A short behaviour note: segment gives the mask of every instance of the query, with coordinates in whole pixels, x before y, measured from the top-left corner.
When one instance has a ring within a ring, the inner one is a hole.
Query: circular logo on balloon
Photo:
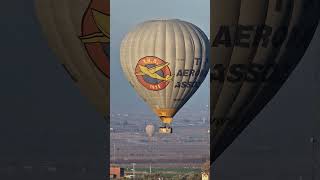
[[[110,68],[110,24],[109,3],[105,0],[91,0],[91,1],[83,17],[82,22],[82,33],[80,37],[81,40],[84,44],[86,50],[90,58],[94,64],[100,71],[104,75],[108,78],[111,76],[109,74]]]
[[[148,56],[139,60],[136,66],[135,70],[135,74],[138,80],[143,86],[149,90],[158,91],[163,89],[167,87],[173,77],[170,70],[169,63],[159,58],[152,56]]]

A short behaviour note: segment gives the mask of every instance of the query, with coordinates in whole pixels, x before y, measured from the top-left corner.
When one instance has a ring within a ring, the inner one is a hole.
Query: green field
[[[200,180],[201,178],[201,169],[197,168],[152,168],[152,172],[153,173],[149,174],[149,168],[136,168],[136,179],[140,179],[142,180],[146,179],[147,180],[151,179],[153,180],[159,178],[163,178],[163,180],[179,180],[183,179],[188,180]],[[125,170],[125,174],[132,174],[131,168],[126,168]]]

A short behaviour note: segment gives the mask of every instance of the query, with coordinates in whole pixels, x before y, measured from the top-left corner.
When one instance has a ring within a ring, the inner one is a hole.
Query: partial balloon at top
[[[151,108],[165,126],[160,128],[160,132],[165,133],[172,133],[170,125],[174,116],[191,97],[199,87],[207,75],[209,68],[208,56],[209,52],[209,42],[205,34],[196,26],[188,22],[175,19],[168,20],[151,20],[140,24],[135,28],[128,32],[122,41],[120,52],[120,58],[123,71],[129,82],[132,86],[142,98]]]
[[[57,55],[59,60],[76,85],[80,88],[82,92],[103,116],[109,117],[109,71],[110,57],[109,53],[110,41],[110,17],[109,0],[35,0],[36,11],[39,21],[52,49]]]
[[[300,60],[303,56],[310,42],[319,23],[320,9],[320,0],[211,0],[211,61],[212,65],[211,70],[211,120],[212,125],[211,138],[211,161],[213,161],[223,152],[274,96],[285,82]]]

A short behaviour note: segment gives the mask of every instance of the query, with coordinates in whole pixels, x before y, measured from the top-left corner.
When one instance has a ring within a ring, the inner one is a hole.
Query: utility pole
[[[116,146],[114,142],[113,146],[114,156],[114,163],[116,163]]]
[[[133,169],[132,167],[133,175],[133,179],[135,179],[135,167],[136,163],[132,163]]]
[[[152,172],[151,164],[150,162],[149,169],[149,174],[153,173]]]

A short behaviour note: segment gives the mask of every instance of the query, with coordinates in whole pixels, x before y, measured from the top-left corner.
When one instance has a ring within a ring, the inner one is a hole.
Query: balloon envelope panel
[[[233,141],[271,99],[276,94],[300,60],[303,56],[309,44],[318,25],[319,18],[320,2],[316,0],[262,0],[258,1],[254,0],[223,0],[213,0],[211,3],[211,71],[211,125],[212,129],[211,138],[211,160],[214,161]]]
[[[90,101],[102,115],[109,118],[109,56],[110,30],[109,0],[86,0],[82,1],[70,0],[61,1],[51,0],[35,0],[35,7],[39,21],[49,42],[49,45],[57,55],[63,66],[84,95],[87,96]]]

